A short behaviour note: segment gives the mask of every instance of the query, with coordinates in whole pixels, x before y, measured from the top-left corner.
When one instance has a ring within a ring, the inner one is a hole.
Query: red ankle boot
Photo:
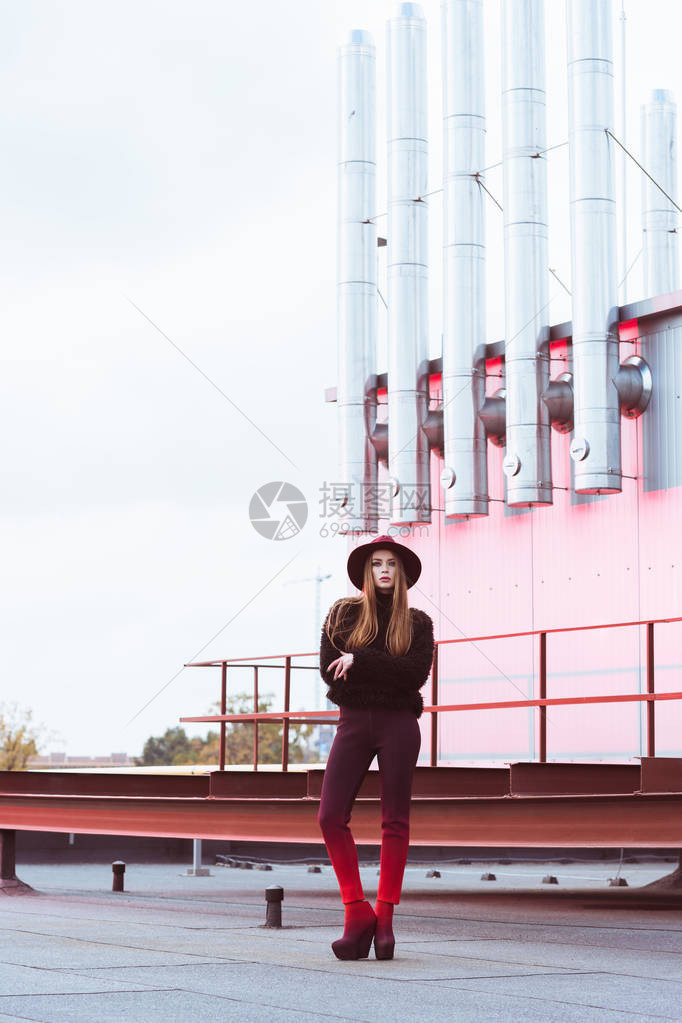
[[[393,911],[394,907],[392,903],[377,899],[375,906],[375,913],[377,922],[374,940],[375,955],[377,959],[393,959],[395,942],[392,926]]]
[[[345,904],[345,911],[344,932],[342,937],[332,942],[332,949],[337,958],[343,960],[356,960],[368,957],[376,927],[376,916],[368,901],[364,899]]]

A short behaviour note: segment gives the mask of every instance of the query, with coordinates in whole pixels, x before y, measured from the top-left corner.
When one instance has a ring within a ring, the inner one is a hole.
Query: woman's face
[[[397,561],[395,553],[388,549],[380,549],[372,553],[372,560],[371,562],[374,582],[377,589],[382,592],[391,592],[395,584],[396,568]]]

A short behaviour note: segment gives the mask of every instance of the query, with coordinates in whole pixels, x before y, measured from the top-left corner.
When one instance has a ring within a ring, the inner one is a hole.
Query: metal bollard
[[[281,915],[281,905],[283,898],[283,888],[279,885],[270,885],[265,889],[266,907],[266,916],[265,927],[270,928],[282,928]]]
[[[112,864],[113,878],[112,891],[119,892],[124,892],[124,876],[126,865],[124,861],[114,861]]]
[[[186,875],[195,877],[212,876],[209,868],[201,866],[202,858],[202,839],[193,839],[193,863],[192,867],[187,869]]]

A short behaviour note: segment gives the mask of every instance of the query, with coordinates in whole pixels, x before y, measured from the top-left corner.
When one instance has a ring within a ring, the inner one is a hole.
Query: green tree
[[[188,737],[183,727],[168,728],[162,736],[149,738],[144,745],[142,756],[135,760],[138,765],[218,764],[220,755],[220,731],[210,730],[205,739],[198,736]],[[248,764],[253,762],[253,722],[226,722],[225,764]],[[258,725],[259,747],[258,763],[279,763],[281,758],[282,722],[269,721]],[[316,754],[309,744],[313,731],[313,725],[290,725],[289,734],[289,761],[294,764],[316,761]],[[253,697],[244,691],[229,696],[226,705],[226,714],[250,713],[253,709]],[[275,694],[267,693],[259,697],[258,708],[262,713],[270,710]],[[210,708],[209,713],[220,713],[220,708],[218,702]]]
[[[147,739],[143,748],[142,756],[136,759],[137,765],[179,765],[196,762],[190,740],[183,727],[177,726],[173,728],[168,728],[163,735],[156,737],[152,736]]]
[[[226,727],[225,760],[226,764],[245,764],[253,762],[254,722],[227,722]],[[266,721],[258,725],[259,752],[258,763],[281,763],[282,722]],[[316,755],[310,746],[310,740],[313,733],[313,726],[294,724],[289,727],[289,763],[303,763],[315,760]],[[226,713],[232,714],[251,713],[253,709],[253,696],[245,691],[231,695],[227,700]],[[259,712],[266,712],[271,709],[275,694],[267,693],[259,696],[258,707]],[[219,761],[219,734],[215,733],[212,749],[212,762]],[[220,713],[219,703],[215,703],[211,708],[212,713]]]
[[[26,770],[29,758],[39,753],[39,745],[42,739],[42,728],[33,724],[31,709],[23,709],[16,703],[2,704],[0,706],[0,770]]]

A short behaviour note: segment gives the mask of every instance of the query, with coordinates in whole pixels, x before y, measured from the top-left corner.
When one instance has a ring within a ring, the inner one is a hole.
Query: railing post
[[[646,656],[647,678],[647,694],[652,695],[655,693],[654,639],[654,623],[650,621],[647,625],[647,649]],[[655,700],[647,700],[647,757],[655,757]]]
[[[547,636],[546,632],[540,632],[539,665],[539,698],[542,700],[547,699]],[[539,706],[539,761],[546,764],[547,758],[547,733],[546,706]]]
[[[431,717],[431,743],[430,766],[437,767],[438,757],[438,712],[432,712]],[[438,700],[438,668],[439,646],[436,642],[434,653],[431,678],[432,682],[431,691],[431,704],[436,707]]]
[[[282,771],[288,771],[289,745],[289,718],[284,718],[282,728]],[[291,659],[290,655],[285,655],[284,708],[285,713],[290,711],[290,687]]]
[[[220,721],[220,738],[219,767],[220,771],[225,771],[226,735],[226,721]],[[221,685],[220,712],[222,715],[226,714],[226,690],[227,668],[226,662],[224,660],[221,666]]]
[[[258,721],[254,720],[253,747],[253,766],[254,772],[258,770],[259,745],[258,726]],[[258,703],[259,699],[258,688],[258,666],[254,664],[254,713],[258,714]]]

